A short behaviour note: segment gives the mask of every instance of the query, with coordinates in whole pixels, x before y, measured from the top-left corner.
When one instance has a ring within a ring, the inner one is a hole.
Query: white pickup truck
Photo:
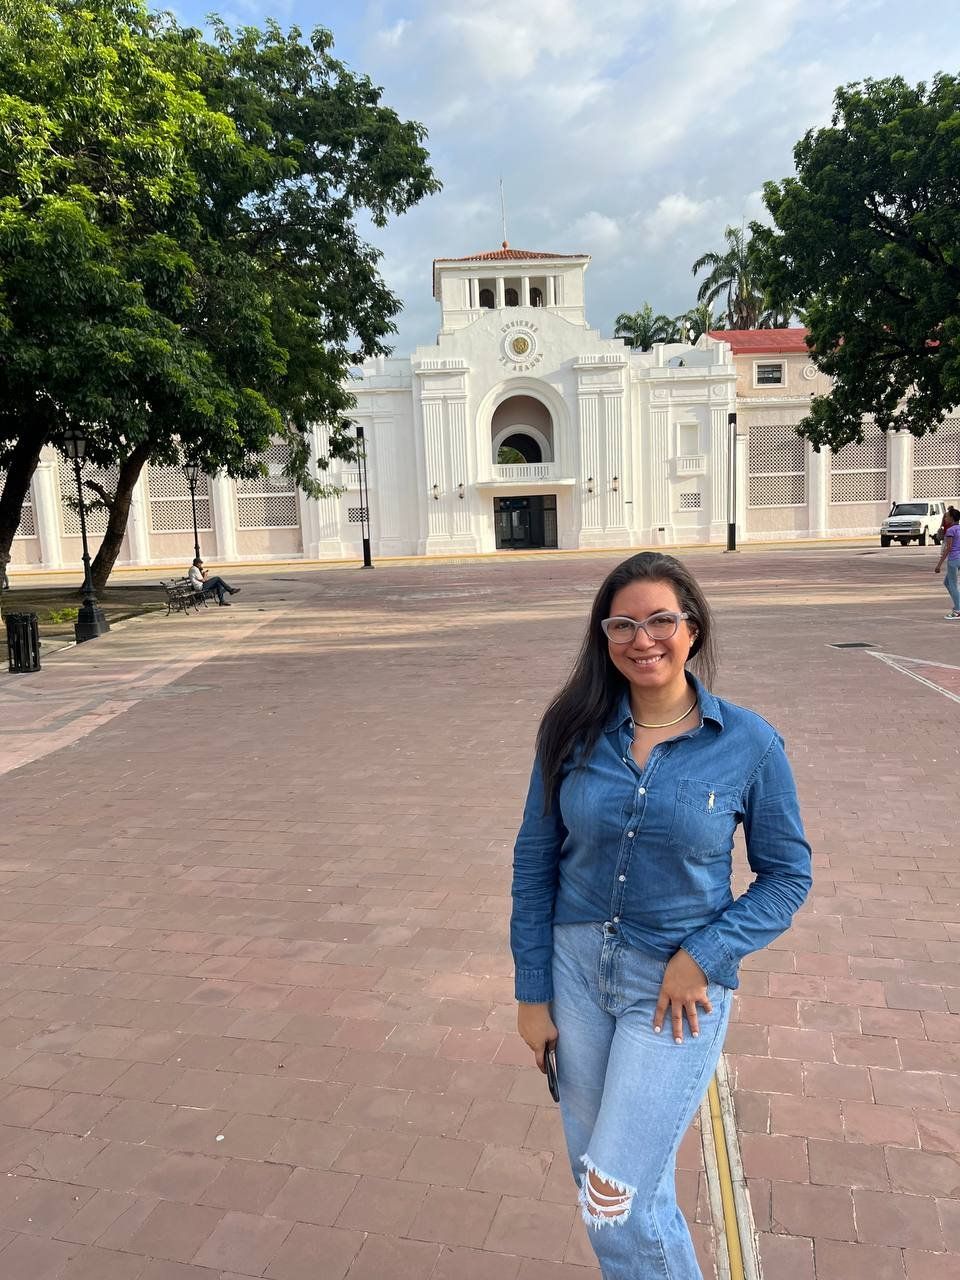
[[[887,548],[895,539],[905,546],[914,539],[922,546],[930,540],[937,544],[942,540],[941,525],[946,507],[945,501],[921,500],[894,503],[889,514],[883,521],[880,528],[880,545]]]

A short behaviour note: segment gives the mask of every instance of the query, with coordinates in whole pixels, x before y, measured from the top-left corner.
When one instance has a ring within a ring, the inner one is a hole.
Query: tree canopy
[[[724,233],[727,247],[724,252],[709,251],[696,260],[691,270],[695,276],[706,269],[707,274],[698,287],[697,302],[710,309],[719,299],[724,307],[724,328],[743,329],[782,327],[788,325],[792,309],[790,305],[779,309],[766,306],[760,256],[754,238],[748,237],[744,228],[727,226]]]
[[[868,80],[838,89],[831,126],[808,132],[795,148],[796,177],[766,184],[763,196],[776,226],[752,228],[761,248],[765,281],[771,298],[794,303],[808,326],[813,359],[834,381],[830,396],[816,398],[800,429],[817,445],[839,446],[862,437],[865,416],[882,428],[903,427],[918,436],[936,428],[948,409],[960,403],[960,79],[941,73],[928,84],[909,85],[901,78]]]
[[[399,302],[379,278],[379,253],[358,234],[358,214],[380,225],[439,187],[423,146],[424,130],[381,104],[381,90],[334,58],[330,32],[247,28],[234,32],[214,18],[211,38],[147,11],[139,0],[0,0],[0,462],[8,470],[0,505],[0,553],[7,549],[42,445],[57,444],[70,424],[86,425],[94,461],[121,468],[96,576],[102,584],[120,548],[132,488],[145,462],[196,458],[205,470],[249,475],[272,436],[281,435],[291,447],[290,473],[309,492],[321,488],[309,473],[309,432],[314,422],[327,425],[330,454],[351,457],[349,369],[365,356],[386,352]]]
[[[650,302],[644,302],[640,310],[634,313],[621,313],[615,320],[614,336],[622,339],[627,346],[640,351],[647,351],[656,343],[672,341],[677,322],[665,315],[655,313]]]

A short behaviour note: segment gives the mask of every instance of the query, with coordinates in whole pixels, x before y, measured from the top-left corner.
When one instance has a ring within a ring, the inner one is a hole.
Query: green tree
[[[130,325],[110,311],[112,366],[93,403],[79,397],[75,378],[62,378],[51,391],[45,360],[23,381],[26,396],[40,392],[72,419],[94,424],[92,458],[121,468],[116,491],[95,490],[109,510],[107,531],[94,564],[95,583],[103,585],[120,548],[134,485],[147,461],[172,462],[195,456],[205,470],[241,475],[257,471],[256,455],[278,434],[290,444],[290,474],[310,493],[327,491],[309,473],[310,428],[325,424],[330,456],[354,456],[346,416],[353,401],[346,387],[351,366],[368,355],[386,352],[399,302],[379,279],[377,252],[359,237],[356,222],[362,212],[378,226],[438,187],[423,148],[423,129],[380,104],[380,90],[333,58],[331,34],[317,29],[306,42],[298,30],[244,28],[235,34],[215,19],[212,40],[167,18],[151,18],[137,1],[102,0],[88,19],[106,54],[118,34],[133,42],[139,59],[171,95],[160,132],[181,172],[181,182],[149,223],[111,219],[94,203],[88,219],[104,268],[117,284],[147,340],[130,342]],[[51,20],[25,58],[22,99],[33,62],[65,56],[57,37],[76,43],[81,0],[50,0]],[[70,160],[91,151],[91,139],[112,129],[109,114],[97,114],[102,92],[87,106],[87,127],[71,142]],[[41,198],[55,195],[72,212],[76,184],[59,191],[51,149],[40,146]],[[112,91],[136,112],[138,80],[103,56]],[[71,80],[56,100],[55,121],[76,111]],[[33,3],[1,0],[12,7],[27,35]],[[120,174],[136,192],[142,176],[128,163]],[[49,89],[26,101],[36,109],[49,111]],[[82,329],[89,319],[81,297],[73,326]],[[0,284],[9,264],[0,238]],[[172,110],[185,97],[193,115]],[[0,61],[0,92],[6,87],[5,63]]]
[[[827,442],[836,448],[862,437],[865,414],[883,428],[902,427],[919,436],[934,429],[960,398],[960,79],[943,73],[913,88],[900,78],[866,81],[837,89],[831,126],[808,132],[795,148],[796,177],[765,185],[765,200],[776,226],[753,229],[762,246],[764,274],[771,298],[797,308],[809,328],[812,359],[834,381],[830,396],[816,398],[800,430],[818,446]]]
[[[697,302],[712,307],[719,298],[725,309],[726,329],[757,329],[766,318],[768,328],[772,317],[765,314],[763,285],[759,276],[757,253],[743,228],[728,226],[725,230],[726,250],[721,253],[710,251],[698,258],[691,269],[694,276],[707,269],[707,274],[698,287]]]
[[[711,304],[701,302],[695,307],[677,316],[674,323],[679,340],[696,342],[703,334],[712,330],[722,329],[726,327],[726,321],[723,315],[715,315]]]
[[[654,313],[653,306],[646,301],[638,312],[632,313],[622,313],[616,318],[614,336],[623,340],[626,345],[640,351],[647,351],[656,343],[672,341],[676,323],[664,314]]]

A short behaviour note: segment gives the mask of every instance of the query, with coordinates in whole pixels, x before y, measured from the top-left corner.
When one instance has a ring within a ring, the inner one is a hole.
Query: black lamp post
[[[363,425],[358,424],[356,428],[356,434],[358,443],[359,463],[358,475],[360,491],[360,509],[363,555],[363,569],[372,568],[369,517],[369,491],[367,479],[366,451]]]
[[[189,485],[191,498],[193,525],[195,558],[200,560],[200,551],[196,505],[196,488],[200,469],[198,461],[192,460],[183,464],[182,469]]]
[[[737,552],[736,506],[737,430],[737,412],[729,412],[728,417],[728,516],[726,552]]]
[[[77,486],[84,569],[83,600],[75,627],[75,635],[78,643],[95,638],[110,630],[109,624],[96,597],[91,574],[85,515],[81,471],[86,459],[86,439],[82,431],[71,429],[64,435],[63,448],[68,459],[73,462]]]

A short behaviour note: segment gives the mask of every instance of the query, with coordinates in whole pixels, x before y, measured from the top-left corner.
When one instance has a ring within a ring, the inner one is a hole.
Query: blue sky
[[[609,336],[618,312],[637,310],[645,299],[672,315],[694,304],[696,287],[689,266],[705,250],[721,247],[724,226],[762,215],[761,184],[792,172],[792,147],[807,129],[829,122],[833,90],[841,83],[898,74],[915,83],[939,70],[960,71],[960,6],[949,0],[632,0],[230,0],[216,11],[233,24],[259,24],[272,15],[285,26],[326,26],[334,32],[337,55],[384,87],[386,103],[427,126],[431,156],[445,190],[369,238],[384,251],[383,274],[405,305],[398,319],[397,353],[434,340],[439,314],[431,295],[431,259],[497,248],[501,239],[498,178],[505,180],[509,242],[515,247],[592,254],[588,283],[588,321]],[[200,24],[216,2],[184,0],[172,5],[181,20]]]

